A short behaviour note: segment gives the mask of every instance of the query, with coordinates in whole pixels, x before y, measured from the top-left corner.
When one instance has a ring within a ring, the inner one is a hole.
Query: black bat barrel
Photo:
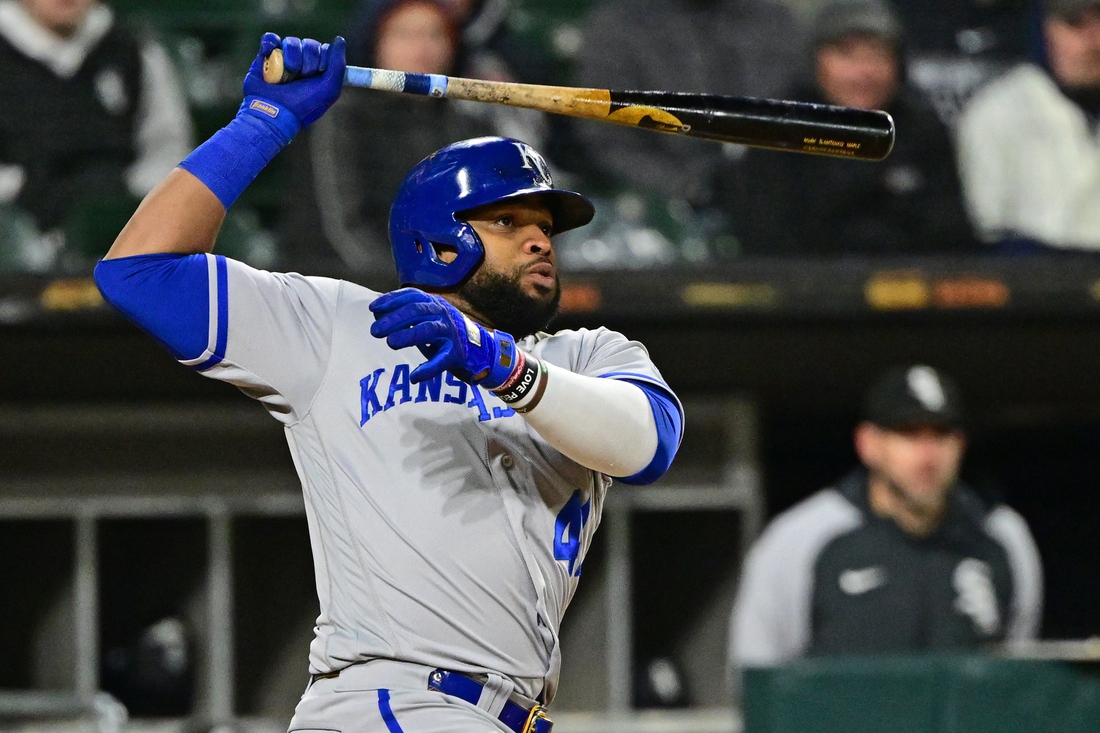
[[[893,148],[896,128],[890,115],[884,112],[801,102],[687,93],[640,91],[613,92],[611,96],[611,118],[635,118],[639,127],[702,138],[757,147],[872,161],[883,160]]]

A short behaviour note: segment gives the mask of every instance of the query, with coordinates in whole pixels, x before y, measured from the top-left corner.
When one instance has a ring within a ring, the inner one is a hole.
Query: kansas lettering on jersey
[[[492,394],[446,373],[435,380],[413,385],[409,373],[425,360],[416,348],[395,351],[368,333],[373,316],[367,307],[378,294],[348,282],[258,271],[233,261],[209,255],[209,342],[204,353],[184,361],[208,376],[237,385],[282,421],[303,489],[315,563],[320,610],[310,654],[311,672],[324,673],[376,656],[477,673],[495,672],[512,678],[523,695],[553,697],[560,664],[558,636],[562,616],[574,593],[611,479],[571,461],[548,444],[517,414]],[[671,394],[643,346],[605,328],[544,334],[520,341],[520,347],[539,358],[576,373],[652,384]]]
[[[491,411],[486,405],[482,391],[478,386],[467,384],[449,372],[415,385],[411,383],[410,376],[412,369],[409,364],[399,364],[390,375],[385,368],[378,368],[360,380],[361,394],[360,402],[362,411],[361,426],[365,425],[375,414],[409,402],[420,403],[424,402],[462,404],[478,411],[478,419],[482,421],[513,416],[517,413],[509,407],[494,406]],[[379,389],[385,389],[384,400],[379,397]],[[471,397],[470,402],[466,401],[468,391]],[[448,389],[444,393],[444,381]]]

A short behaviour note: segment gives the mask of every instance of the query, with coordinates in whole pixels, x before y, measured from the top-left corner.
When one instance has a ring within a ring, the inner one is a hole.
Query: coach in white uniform
[[[417,165],[399,192],[392,209],[390,231],[399,278],[408,287],[383,295],[345,281],[259,271],[210,253],[227,207],[300,128],[321,116],[339,95],[344,69],[342,38],[326,45],[268,34],[244,84],[246,98],[236,119],[192,154],[148,196],[95,272],[104,297],[165,345],[180,361],[205,375],[237,385],[283,423],[304,490],[321,609],[310,654],[310,682],[290,730],[415,732],[550,731],[543,706],[553,699],[560,663],[558,635],[562,616],[575,590],[612,476],[631,484],[655,481],[668,468],[682,435],[682,409],[641,345],[604,329],[543,333],[560,297],[551,235],[589,222],[593,206],[577,193],[555,189],[540,155],[520,141],[486,137],[449,146]],[[261,61],[280,44],[297,81],[275,86],[262,82]]]

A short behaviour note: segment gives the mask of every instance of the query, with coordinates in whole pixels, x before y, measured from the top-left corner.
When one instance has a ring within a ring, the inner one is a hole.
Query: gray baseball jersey
[[[560,665],[558,634],[562,617],[577,586],[586,552],[600,520],[609,478],[573,462],[550,446],[518,415],[496,397],[447,373],[433,381],[412,385],[409,372],[425,360],[416,348],[395,351],[368,333],[374,317],[367,307],[379,294],[349,282],[259,271],[222,257],[208,256],[210,332],[208,352],[188,363],[210,377],[232,383],[259,401],[282,423],[302,484],[314,556],[320,611],[310,652],[310,672],[327,673],[370,658],[394,659],[470,673],[494,672],[514,679],[520,694],[552,700]],[[519,346],[550,363],[580,374],[648,382],[668,389],[643,346],[605,328],[529,336]]]

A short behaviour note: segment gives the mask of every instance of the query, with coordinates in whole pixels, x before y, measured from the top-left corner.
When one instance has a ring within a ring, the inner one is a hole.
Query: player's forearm
[[[208,252],[212,250],[226,210],[212,191],[192,174],[177,167],[145,197],[138,209],[114,242],[105,259],[147,254],[188,254]]]
[[[637,385],[624,381],[584,376],[547,364],[545,390],[537,406],[523,416],[546,441],[569,458],[591,469],[616,477],[633,476],[647,467],[653,459],[658,447],[658,433],[651,405],[644,392]]]
[[[149,194],[113,245],[107,258],[147,254],[193,254],[211,251],[226,212],[258,174],[299,131],[322,115],[341,93],[344,66],[344,40],[338,37],[331,46],[293,38],[282,43],[278,36],[268,33],[261,39],[261,48],[243,83],[245,98],[235,118],[190,154],[170,175]],[[263,61],[282,44],[288,57],[288,70],[303,77],[287,84],[269,84],[263,80]]]

